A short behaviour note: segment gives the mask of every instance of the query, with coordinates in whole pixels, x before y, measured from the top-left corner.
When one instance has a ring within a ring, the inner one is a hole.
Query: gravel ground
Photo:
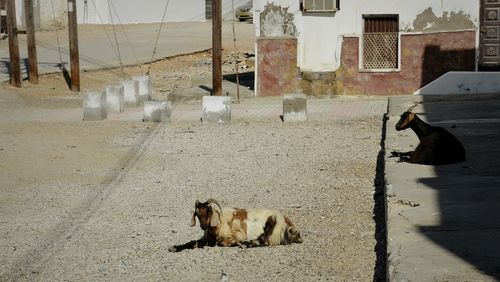
[[[305,123],[285,124],[277,120],[234,120],[228,125],[216,125],[182,121],[160,125],[138,122],[113,121],[97,122],[64,122],[65,115],[35,122],[23,120],[23,113],[31,113],[35,109],[73,108],[82,106],[82,95],[69,92],[61,74],[42,75],[39,85],[24,84],[22,89],[0,86],[0,210],[0,280],[80,280],[261,281],[268,280],[291,281],[372,281],[377,268],[383,267],[375,250],[380,248],[375,237],[375,181],[382,123],[381,117],[350,120],[316,120]],[[167,252],[170,246],[201,238],[203,231],[198,227],[189,227],[195,201],[214,197],[223,205],[243,208],[262,207],[278,209],[291,218],[301,230],[304,243],[278,247],[246,249],[214,247],[173,253]],[[210,53],[204,52],[157,61],[151,67],[155,91],[153,99],[163,100],[187,87],[192,87],[192,78],[211,76]],[[98,90],[144,71],[147,66],[81,73],[82,89]],[[224,53],[224,73],[232,73],[236,60],[242,71],[253,69],[245,64],[245,52],[253,52],[249,47],[237,50],[238,60],[233,59],[230,49]]]
[[[144,124],[80,123],[74,126],[75,139],[63,139],[59,141],[61,165],[59,174],[40,179],[27,173],[26,179],[15,178],[2,188],[2,230],[2,253],[7,254],[2,261],[0,276],[4,280],[24,278],[36,280],[129,280],[214,281],[226,279],[230,281],[297,280],[370,281],[374,278],[375,261],[374,182],[381,127],[379,117],[361,120],[328,121],[292,124],[270,121],[235,121],[228,125],[217,125],[182,122],[174,124]],[[195,200],[215,198],[224,206],[276,208],[289,216],[302,231],[304,243],[277,247],[246,249],[217,247],[169,253],[167,247],[199,238],[202,234],[200,227],[189,227]],[[111,128],[122,128],[124,132],[98,137]],[[69,156],[82,157],[76,168],[63,163],[74,163]],[[77,142],[79,135],[92,135],[91,140]],[[30,137],[26,136],[17,143],[29,142]],[[17,162],[12,157],[8,163],[13,165]],[[47,165],[47,161],[39,160],[39,165]]]

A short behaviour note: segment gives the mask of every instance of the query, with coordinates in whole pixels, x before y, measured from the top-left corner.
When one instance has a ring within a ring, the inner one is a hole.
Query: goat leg
[[[403,152],[392,151],[390,157],[400,157],[398,158],[407,157],[411,157],[411,156],[413,153],[413,151]]]
[[[184,244],[180,245],[175,245],[169,248],[169,251],[172,252],[179,252],[183,250],[188,249],[202,248],[206,246],[215,246],[215,243],[210,240],[208,240],[204,238],[203,238],[199,240],[194,240]]]

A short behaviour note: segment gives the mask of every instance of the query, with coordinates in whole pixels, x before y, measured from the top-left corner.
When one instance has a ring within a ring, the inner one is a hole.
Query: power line
[[[148,69],[146,73],[146,75],[149,75],[152,63],[156,52],[157,46],[161,31],[166,15],[167,10],[170,0],[166,0],[166,3],[165,8],[163,14],[162,20],[160,26],[155,43],[152,55]]]

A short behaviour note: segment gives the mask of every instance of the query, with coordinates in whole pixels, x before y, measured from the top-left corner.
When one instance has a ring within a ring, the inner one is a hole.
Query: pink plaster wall
[[[297,39],[294,37],[261,37],[257,39],[257,52],[258,56],[257,63],[257,96],[280,96],[286,93],[296,93],[299,87],[300,80],[297,74]]]
[[[359,37],[345,37],[342,46],[341,66],[337,72],[336,82],[337,94],[350,95],[387,95],[410,94],[448,71],[473,71],[475,67],[475,31],[462,31],[460,32],[448,32],[405,35],[401,35],[401,66],[399,71],[387,72],[363,72],[359,70]]]

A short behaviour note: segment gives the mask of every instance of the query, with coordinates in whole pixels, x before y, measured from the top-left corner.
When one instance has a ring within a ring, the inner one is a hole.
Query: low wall
[[[414,34],[401,34],[400,39],[400,67],[398,71],[378,72],[364,71],[359,69],[359,37],[345,37],[342,45],[341,66],[337,71],[336,82],[337,94],[350,95],[392,95],[411,94],[442,75],[449,71],[475,71],[475,49],[476,35],[475,31],[460,31],[456,32],[449,32]]]
[[[286,93],[295,93],[299,90],[300,81],[297,68],[297,38],[289,36],[282,37],[261,37],[257,39],[257,64],[256,75],[257,77],[256,96],[281,96]]]

